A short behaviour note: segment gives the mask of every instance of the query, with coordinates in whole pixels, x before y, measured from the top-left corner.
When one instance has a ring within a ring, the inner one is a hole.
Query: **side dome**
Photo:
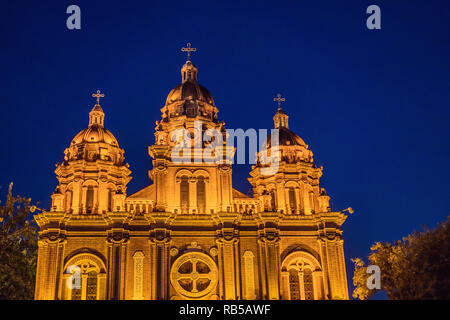
[[[283,127],[278,127],[279,133],[279,145],[282,146],[301,146],[306,148],[308,147],[306,144],[298,135],[291,131],[287,128]],[[266,140],[264,146],[264,147],[269,148],[271,147],[272,139],[272,134],[270,134]]]
[[[97,103],[93,108],[89,114],[89,126],[77,134],[72,140],[69,147],[65,151],[65,163],[75,160],[81,160],[92,161],[101,160],[111,162],[117,165],[123,164],[124,156],[124,150],[119,148],[118,142],[114,135],[104,127],[104,113],[100,105]]]
[[[112,133],[103,127],[97,125],[93,125],[83,130],[74,137],[70,145],[75,145],[85,143],[104,143],[108,144],[112,146],[118,147],[119,145],[117,140]]]
[[[274,141],[272,146],[272,139],[277,137],[270,134],[262,146],[261,150],[258,154],[257,159],[258,166],[264,167],[265,166],[269,166],[275,160],[280,161],[284,161],[287,163],[296,163],[300,162],[313,163],[313,153],[308,149],[308,145],[296,134],[289,129],[288,116],[280,106],[279,107],[273,119],[275,129],[278,129],[278,141]]]

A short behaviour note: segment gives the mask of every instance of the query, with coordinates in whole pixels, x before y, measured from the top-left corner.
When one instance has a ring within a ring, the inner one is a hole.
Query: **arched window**
[[[106,272],[104,263],[95,255],[87,253],[83,253],[74,257],[67,262],[65,269],[63,280],[63,288],[62,299],[75,300],[94,300],[105,299],[106,289]]]
[[[314,300],[313,284],[313,280],[312,271],[309,269],[305,269],[303,273],[303,278],[304,290],[305,300]]]
[[[204,177],[200,176],[199,178],[198,176],[197,187],[197,203],[198,209],[200,214],[204,214],[206,210],[206,194],[205,181]]]
[[[276,194],[275,190],[273,190],[270,192],[271,198],[271,209],[272,211],[276,211]]]
[[[93,212],[94,200],[94,188],[93,186],[89,186],[87,187],[86,200],[86,212],[89,213]]]
[[[189,184],[188,177],[184,176],[181,178],[180,187],[180,200],[181,214],[185,214],[189,212]]]
[[[290,296],[290,300],[299,300],[301,299],[300,292],[300,288],[298,272],[296,269],[292,269],[290,270],[289,271],[289,286]]]
[[[67,190],[65,194],[65,211],[67,212],[71,212],[73,198],[73,194],[72,190]]]
[[[289,190],[289,201],[290,211],[291,213],[295,213],[297,205],[296,201],[295,190],[293,187],[290,187]]]
[[[325,298],[323,287],[323,277],[320,264],[316,257],[305,251],[294,251],[285,258],[281,266],[281,294],[284,299],[296,300],[300,299],[311,300]]]

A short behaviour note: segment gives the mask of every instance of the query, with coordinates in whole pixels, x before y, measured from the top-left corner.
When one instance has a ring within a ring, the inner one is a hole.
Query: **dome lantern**
[[[189,82],[187,81],[196,83],[197,81],[197,76],[198,70],[189,59],[183,66],[181,70],[182,78],[182,83]]]
[[[187,60],[181,70],[182,78],[182,83],[189,81],[193,82],[197,82],[197,75],[198,71],[196,67],[193,64],[190,58],[191,54],[191,52],[196,52],[197,50],[196,48],[192,48],[190,43],[188,42],[186,46],[181,49],[182,52],[186,52],[187,54]]]
[[[100,93],[100,89],[99,91],[98,89],[96,94],[92,94],[92,97],[95,97],[98,101],[89,114],[89,126],[96,125],[103,127],[104,125],[104,119],[105,115],[99,103],[100,102],[100,98],[104,97],[105,95]]]
[[[274,121],[274,127],[275,129],[279,129],[282,127],[289,129],[288,120],[289,117],[287,115],[284,111],[281,106],[281,102],[285,102],[285,98],[281,98],[281,94],[277,94],[277,98],[272,99],[278,103],[278,108],[276,113],[273,119]]]

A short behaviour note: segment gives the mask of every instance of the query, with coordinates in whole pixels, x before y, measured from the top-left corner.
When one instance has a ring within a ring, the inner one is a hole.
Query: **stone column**
[[[169,287],[168,280],[169,282],[169,274],[168,263],[170,255],[169,254],[169,239],[161,235],[157,235],[150,239],[151,243],[152,253],[152,268],[153,270],[152,275],[152,279],[154,284],[153,289],[153,296],[155,300],[165,300],[170,298],[168,289]],[[159,234],[163,231],[158,231]]]
[[[82,292],[81,293],[81,300],[86,300],[87,294],[87,281],[88,275],[89,274],[85,273],[81,275],[82,280],[81,285]]]
[[[222,260],[223,274],[223,282],[224,294],[223,299],[228,300],[236,300],[236,282],[235,275],[236,271],[235,266],[235,254],[234,245],[236,239],[227,240],[223,239],[220,239],[222,250],[219,251],[219,259]]]
[[[61,296],[60,300],[70,300],[71,298],[71,290],[68,288],[67,283],[71,277],[71,274],[67,273],[64,273],[62,277]]]
[[[217,239],[216,242],[218,250],[217,249],[218,254],[217,258],[218,264],[218,279],[219,293],[219,297],[220,301],[225,299],[224,286],[224,276],[223,278],[224,263],[222,258],[223,256],[223,243],[221,239]]]
[[[60,239],[58,246],[57,266],[56,279],[57,288],[56,289],[56,297],[61,300],[62,298],[62,293],[64,289],[65,283],[63,280],[63,275],[65,271],[64,266],[65,246],[67,242],[68,241],[64,239]]]
[[[278,238],[266,237],[261,237],[259,240],[260,245],[263,247],[266,268],[267,290],[267,299],[274,300],[279,300],[279,261],[278,242]]]
[[[44,300],[54,300],[57,298],[56,293],[58,284],[57,281],[58,257],[58,244],[59,240],[51,240],[47,239],[47,258],[45,262],[43,267],[45,271],[45,282],[43,294]]]
[[[282,271],[281,274],[281,299],[284,300],[290,300],[289,291],[289,272],[287,271]]]
[[[318,243],[320,250],[321,263],[323,272],[322,274],[323,294],[323,299],[328,300],[326,299],[331,299],[330,288],[330,282],[328,272],[329,268],[328,267],[328,260],[326,248],[326,241],[324,238],[320,237],[319,239],[318,237]]]
[[[305,300],[305,293],[304,278],[304,274],[303,270],[300,270],[298,273],[299,286],[300,298],[301,300]]]
[[[321,300],[323,296],[322,293],[322,271],[318,270],[314,270],[312,274],[313,278],[313,286],[314,300]]]
[[[259,258],[260,278],[259,276],[262,295],[261,299],[265,301],[268,297],[267,279],[266,258],[266,252],[265,247],[263,241],[262,242],[259,238],[258,242]]]
[[[346,272],[345,259],[343,245],[343,239],[339,239],[336,244],[338,252],[339,261],[339,265],[340,275],[341,281],[342,295],[344,299],[349,299],[348,291],[347,278]]]
[[[109,254],[108,265],[108,289],[109,287],[108,299],[114,300],[118,300],[122,297],[121,291],[123,284],[121,280],[123,274],[123,264],[124,260],[122,250],[122,245],[123,239],[116,236],[115,238],[111,237],[108,241],[108,250]]]
[[[47,241],[39,239],[38,242],[38,251],[37,268],[36,273],[35,296],[35,300],[45,300],[44,293],[45,295],[45,286],[47,274],[46,269],[46,265],[48,257],[48,250]]]
[[[106,300],[107,279],[107,277],[106,273],[99,273],[98,276],[97,289],[98,287],[97,296],[98,300]]]

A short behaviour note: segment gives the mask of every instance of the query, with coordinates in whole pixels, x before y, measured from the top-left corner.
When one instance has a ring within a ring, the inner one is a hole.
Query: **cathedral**
[[[52,196],[51,210],[36,214],[35,219],[40,228],[35,296],[39,300],[105,300],[114,299],[135,300],[182,299],[227,300],[315,300],[348,299],[348,292],[342,231],[341,227],[347,216],[343,211],[331,211],[327,192],[319,184],[323,169],[315,165],[308,145],[289,128],[288,116],[281,106],[282,97],[273,99],[279,103],[273,118],[278,138],[276,144],[270,135],[259,152],[249,174],[253,195],[249,196],[233,188],[231,160],[236,149],[225,142],[207,156],[201,151],[209,147],[208,141],[191,141],[201,145],[194,152],[182,153],[182,157],[193,161],[178,161],[173,158],[173,151],[179,141],[173,138],[173,132],[181,129],[194,135],[196,129],[201,134],[212,129],[226,136],[225,124],[218,117],[218,108],[210,92],[197,81],[198,70],[191,60],[189,53],[196,50],[187,45],[188,58],[181,70],[181,82],[171,90],[161,111],[161,119],[156,121],[155,142],[147,148],[153,164],[149,171],[150,185],[133,194],[127,195],[127,185],[131,179],[129,165],[125,162],[124,151],[113,134],[105,128],[105,114],[100,104],[101,92],[92,95],[98,100],[89,114],[89,125],[76,135],[64,152],[64,160],[56,165],[57,186]],[[275,157],[278,169],[268,173],[267,154]]]

